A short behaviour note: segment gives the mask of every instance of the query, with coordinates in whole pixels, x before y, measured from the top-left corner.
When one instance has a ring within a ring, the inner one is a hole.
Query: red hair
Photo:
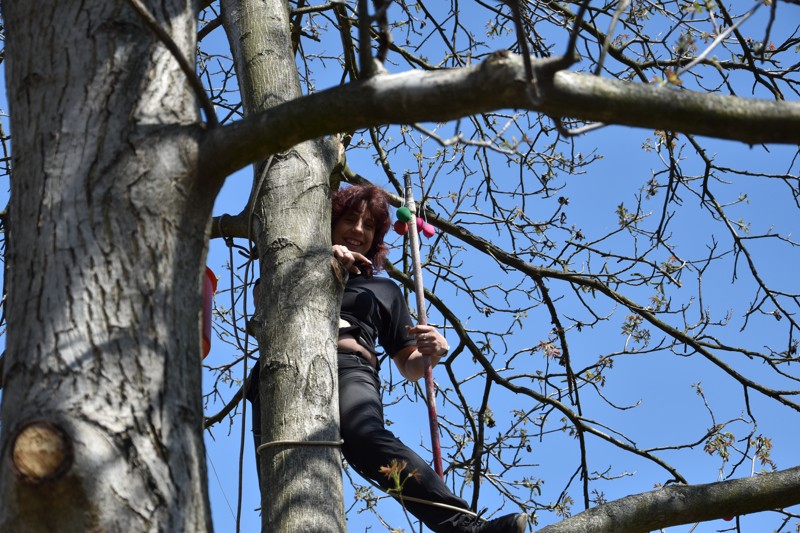
[[[339,190],[334,193],[332,199],[332,227],[345,213],[355,210],[360,210],[362,203],[375,222],[375,232],[372,244],[366,255],[373,263],[375,271],[382,270],[383,262],[388,253],[389,249],[384,243],[384,239],[391,226],[389,211],[389,195],[382,189],[374,185],[352,185]]]

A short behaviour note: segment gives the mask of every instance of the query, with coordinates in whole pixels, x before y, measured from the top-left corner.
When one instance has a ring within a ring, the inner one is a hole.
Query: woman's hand
[[[409,334],[415,336],[417,350],[422,354],[426,356],[443,357],[449,352],[449,346],[446,340],[438,331],[435,327],[428,325],[422,325],[420,324],[408,329]]]
[[[434,366],[448,353],[449,347],[446,340],[435,327],[428,325],[418,325],[407,329],[409,335],[415,337],[416,346],[409,346],[394,355],[393,360],[402,376],[411,381],[416,381],[424,375],[425,369],[425,356],[430,356],[430,362]]]
[[[345,269],[352,273],[361,273],[361,269],[356,265],[364,265],[368,275],[372,270],[372,263],[367,257],[360,253],[350,251],[346,246],[340,245],[332,245],[332,251],[334,258],[340,262]]]

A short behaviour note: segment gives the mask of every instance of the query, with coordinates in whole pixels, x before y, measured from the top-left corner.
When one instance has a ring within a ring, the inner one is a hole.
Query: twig
[[[698,63],[704,60],[711,52],[714,48],[751,16],[764,4],[758,1],[750,10],[731,26],[715,38],[712,42],[701,54],[696,57],[689,63],[678,71],[675,75],[678,77],[689,70]]]
[[[446,139],[416,123],[410,125],[415,129],[434,140],[442,146],[446,147],[460,144],[470,146],[474,146],[494,151],[506,155],[517,155],[516,145],[513,149],[504,149],[498,146],[492,141],[474,141],[466,138],[460,133],[451,137]],[[509,121],[505,127],[501,130],[500,134],[508,128],[512,121]]]
[[[517,41],[519,48],[519,52],[522,57],[526,76],[526,81],[529,85],[532,92],[531,99],[538,100],[541,96],[537,81],[536,74],[532,67],[530,49],[528,45],[522,17],[521,0],[502,0],[511,10],[517,36]]]
[[[613,33],[616,26],[622,13],[630,5],[630,0],[622,0],[616,10],[609,26],[608,32],[606,33],[600,55],[597,62],[597,66],[595,70],[595,75],[600,75],[602,71],[603,65],[611,43]]]
[[[605,123],[599,122],[590,124],[577,128],[570,129],[564,126],[563,121],[561,117],[555,117],[554,119],[557,130],[563,137],[571,137],[583,134],[593,130],[607,126]]]
[[[359,59],[361,78],[367,78],[371,77],[377,72],[371,55],[370,34],[370,18],[367,4],[367,0],[358,0],[358,23]]]
[[[242,399],[244,395],[244,391],[249,387],[250,382],[249,377],[245,380],[242,386],[219,412],[213,416],[204,418],[204,429],[208,429],[214,425],[222,421],[238,404]]]
[[[222,26],[222,17],[218,17],[210,21],[199,30],[197,36],[197,42],[202,41],[206,36],[219,27]]]
[[[299,15],[315,13],[319,13],[335,9],[346,5],[346,2],[338,0],[335,0],[324,3],[326,4],[307,6],[296,8],[291,10],[291,15]]]
[[[381,63],[385,63],[392,40],[392,37],[389,28],[387,14],[388,8],[392,0],[373,0],[375,10],[375,14],[374,18],[378,24],[378,49],[377,58]]]
[[[588,8],[589,0],[584,0],[581,5],[575,17],[575,23],[571,32],[566,51],[564,56],[573,60],[574,61],[577,56],[576,47],[578,35],[583,22],[583,18]]]

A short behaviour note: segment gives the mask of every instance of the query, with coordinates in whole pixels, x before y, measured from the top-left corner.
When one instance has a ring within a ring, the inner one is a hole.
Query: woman
[[[413,382],[424,374],[424,356],[430,356],[434,366],[448,351],[447,340],[431,325],[413,325],[403,294],[391,280],[372,276],[372,271],[379,272],[388,251],[384,238],[390,227],[388,195],[376,186],[352,186],[335,192],[332,202],[332,254],[350,273],[341,305],[338,347],[338,371],[341,436],[344,442],[342,451],[345,458],[359,473],[388,489],[392,482],[380,472],[394,462],[407,465],[401,475],[403,479],[410,473],[417,472],[403,484],[402,495],[448,507],[405,501],[404,506],[433,532],[496,532],[523,533],[528,517],[523,514],[512,514],[487,522],[475,518],[472,513],[457,510],[469,508],[466,502],[451,492],[427,462],[406,446],[385,428],[380,392],[379,365],[377,343],[389,355],[403,377]],[[248,397],[253,403],[253,425],[256,444],[260,444],[260,410],[258,404],[258,366],[252,375]]]

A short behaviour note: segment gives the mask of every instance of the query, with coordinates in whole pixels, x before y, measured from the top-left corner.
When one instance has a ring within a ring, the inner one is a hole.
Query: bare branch
[[[764,473],[748,478],[701,485],[673,485],[650,492],[626,497],[607,504],[601,505],[552,525],[540,529],[537,533],[581,533],[612,532],[643,533],[682,524],[694,523],[794,505],[800,498],[800,467],[772,473]]]
[[[544,76],[558,60],[539,60],[534,64],[543,93],[539,105],[530,105],[521,57],[498,53],[478,66],[435,72],[414,72],[376,76],[367,80],[330,89],[291,101],[231,125],[212,130],[206,135],[200,153],[205,159],[200,166],[207,174],[221,177],[269,154],[280,152],[305,140],[340,131],[349,131],[381,124],[404,124],[422,121],[447,121],[466,115],[504,108],[530,109],[554,116],[570,116],[585,120],[641,127],[679,131],[751,143],[800,143],[800,103],[744,99],[725,95],[705,94],[650,85],[642,85],[559,71],[553,77]],[[316,117],[314,121],[302,120],[309,116]]]

